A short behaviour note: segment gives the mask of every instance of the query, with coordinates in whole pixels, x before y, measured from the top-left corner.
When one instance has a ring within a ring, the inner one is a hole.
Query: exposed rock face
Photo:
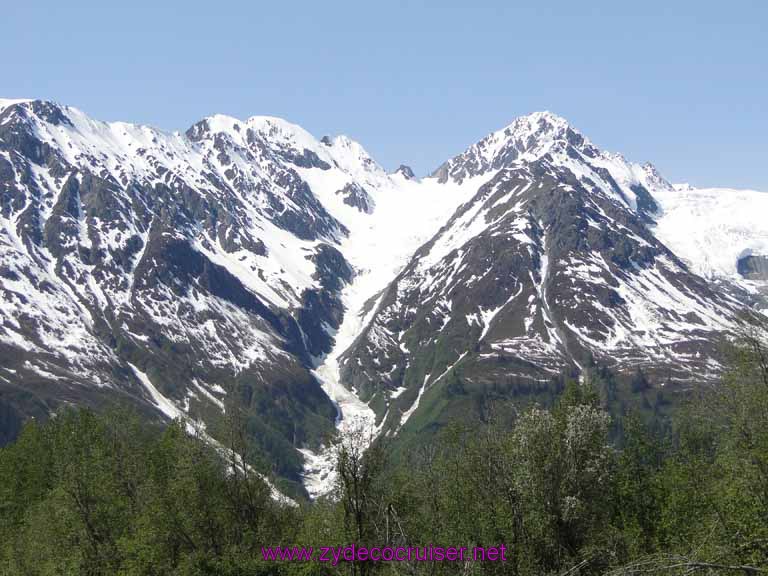
[[[338,195],[342,196],[344,203],[358,209],[358,210],[367,214],[372,214],[374,210],[375,205],[372,198],[370,196],[359,184],[352,182],[336,192]]]
[[[415,175],[413,171],[410,166],[405,165],[401,164],[395,172],[395,173],[400,175],[404,178],[408,180],[414,179]]]
[[[748,255],[738,259],[737,266],[738,273],[746,279],[751,280],[768,281],[768,256],[754,255]]]

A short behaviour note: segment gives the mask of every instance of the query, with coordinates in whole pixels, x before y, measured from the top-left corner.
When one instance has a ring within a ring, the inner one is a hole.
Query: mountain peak
[[[245,123],[248,127],[265,133],[278,134],[289,137],[297,138],[301,140],[310,140],[314,142],[315,138],[301,126],[279,117],[264,115],[256,115],[248,118]]]
[[[13,105],[26,103],[33,101],[30,99],[10,99],[0,98],[0,112],[6,108]]]
[[[264,140],[276,145],[293,147],[299,150],[317,148],[317,143],[314,137],[300,126],[279,117],[262,115],[251,116],[246,121],[224,114],[215,114],[204,118],[192,126],[187,132],[187,136],[193,140],[198,140],[208,134],[215,134],[222,133],[229,134],[238,133],[240,138],[245,138],[247,133],[251,132],[259,135]]]
[[[325,145],[329,148],[334,161],[338,166],[349,173],[361,178],[363,178],[363,174],[376,174],[380,176],[384,176],[385,172],[360,143],[345,135],[338,135],[327,141],[331,143]]]
[[[572,129],[568,121],[563,117],[546,110],[533,112],[516,118],[506,127],[498,132],[506,132],[515,133],[524,132],[530,134],[563,134],[567,129]]]
[[[394,173],[394,174],[402,176],[405,180],[411,180],[415,178],[415,175],[411,167],[405,164],[401,164]]]
[[[465,179],[481,175],[493,169],[498,169],[517,161],[531,161],[542,157],[551,152],[566,150],[570,145],[589,155],[594,155],[597,151],[588,140],[562,117],[548,111],[539,111],[517,118],[505,127],[490,134],[441,166],[432,174],[442,182],[452,179],[460,183]]]
[[[542,156],[548,152],[556,142],[561,142],[564,146],[569,144],[578,148],[591,147],[591,143],[563,117],[548,111],[538,111],[517,118],[505,128],[491,134],[488,138],[502,146],[511,144],[528,159],[533,159]]]

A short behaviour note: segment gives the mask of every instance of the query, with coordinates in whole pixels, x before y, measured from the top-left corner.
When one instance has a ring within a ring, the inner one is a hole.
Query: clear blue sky
[[[404,161],[422,175],[487,133],[530,111],[547,109],[564,116],[601,147],[623,153],[632,160],[654,162],[670,180],[768,190],[768,1],[532,1],[336,2],[332,1],[280,2],[60,1],[3,1],[2,6],[0,97],[43,97],[75,106],[100,119],[147,123],[169,130],[185,129],[203,116],[219,112],[243,118],[257,114],[277,115],[301,124],[315,135],[344,133],[358,140],[389,170]]]

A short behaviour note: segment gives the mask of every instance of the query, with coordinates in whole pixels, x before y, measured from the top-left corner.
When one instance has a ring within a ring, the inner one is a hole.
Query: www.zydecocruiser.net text
[[[491,547],[443,547],[439,546],[401,547],[384,546],[380,547],[366,547],[352,544],[347,546],[323,547],[262,547],[262,556],[265,561],[303,561],[326,562],[334,566],[342,562],[350,562],[381,561],[385,562],[434,561],[471,561],[475,562],[492,561],[506,561],[507,546],[503,545]]]

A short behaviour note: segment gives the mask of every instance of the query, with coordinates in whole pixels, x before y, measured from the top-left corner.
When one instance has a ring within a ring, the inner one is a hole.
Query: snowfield
[[[737,263],[740,258],[749,255],[768,255],[768,193],[759,191],[718,188],[695,189],[687,185],[677,185],[671,190],[655,191],[654,196],[660,203],[662,209],[654,229],[655,234],[680,257],[688,263],[696,273],[706,278],[723,278],[736,282],[750,290],[755,290],[755,283],[743,279],[737,272]]]

